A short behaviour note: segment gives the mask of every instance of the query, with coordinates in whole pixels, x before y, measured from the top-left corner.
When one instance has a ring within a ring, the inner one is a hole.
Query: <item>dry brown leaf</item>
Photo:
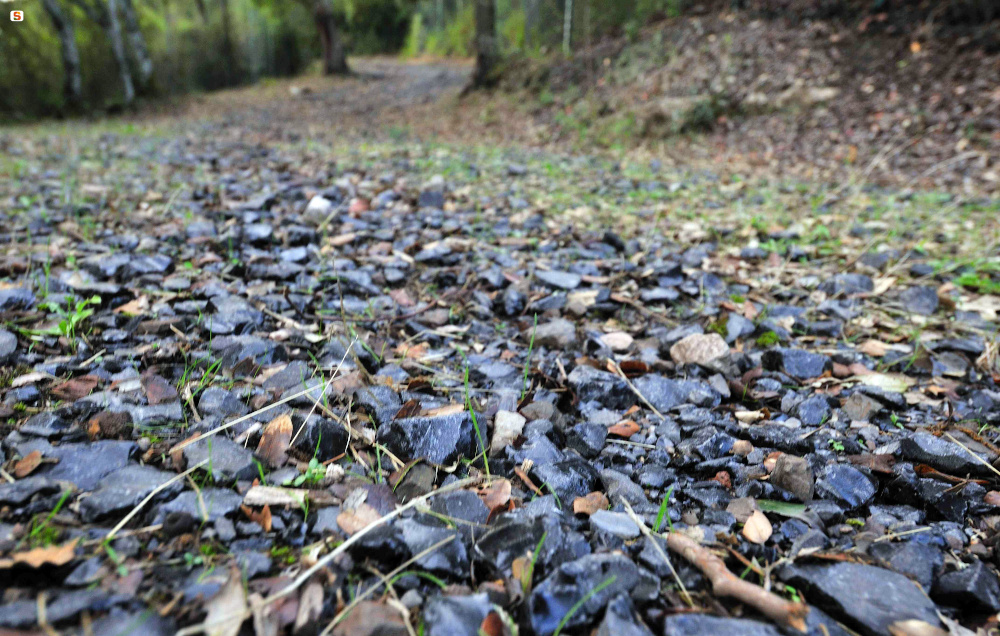
[[[7,558],[0,559],[0,569],[7,569],[20,564],[36,569],[46,565],[59,567],[66,564],[73,560],[75,555],[75,549],[79,539],[75,539],[60,546],[55,545],[37,548],[23,552],[14,553]]]
[[[355,606],[343,621],[339,623],[333,631],[333,636],[370,636],[381,633],[393,634],[404,633],[403,620],[398,611],[391,608],[384,604],[371,601],[363,601]]]
[[[634,420],[624,420],[608,427],[608,432],[610,435],[614,435],[625,438],[630,437],[640,431],[640,427]]]
[[[926,622],[915,619],[900,621],[891,624],[887,627],[888,631],[891,636],[948,636],[949,632]]]
[[[478,489],[477,493],[490,512],[502,506],[506,506],[510,499],[512,488],[511,482],[505,479],[501,479],[493,482],[488,486]]]
[[[747,519],[742,530],[743,536],[749,541],[756,544],[764,544],[770,537],[773,531],[772,525],[763,512],[755,509]]]
[[[272,468],[280,468],[287,460],[287,452],[290,446],[293,429],[292,420],[288,414],[282,414],[271,421],[265,428],[255,454],[262,459]]]
[[[505,626],[503,620],[496,611],[491,611],[485,617],[479,629],[479,633],[485,636],[504,636],[505,632]]]
[[[295,620],[293,633],[297,634],[304,633],[304,628],[317,623],[322,612],[324,595],[322,585],[316,581],[312,581],[303,589],[299,597],[298,610]]]
[[[76,401],[90,394],[99,383],[99,377],[92,375],[87,375],[67,381],[54,387],[49,391],[52,396],[65,401]]]
[[[426,414],[429,417],[436,417],[450,415],[460,413],[465,410],[465,406],[460,403],[454,403],[428,410]]]
[[[379,513],[370,505],[363,502],[353,509],[345,509],[337,516],[337,525],[348,535],[352,535],[371,524],[377,521],[380,517]]]
[[[241,510],[249,519],[262,527],[265,532],[270,532],[272,525],[272,515],[269,505],[264,505],[261,511],[256,511],[245,505],[241,505]]]
[[[13,473],[16,478],[20,479],[29,475],[42,463],[42,455],[40,451],[36,450],[31,452],[26,456],[14,463]]]
[[[883,357],[890,349],[889,345],[880,341],[872,339],[869,339],[862,343],[857,347],[857,351],[870,356],[878,358]]]
[[[402,405],[393,419],[403,419],[416,416],[421,412],[421,404],[419,400],[411,399]]]
[[[765,420],[767,416],[763,410],[758,410],[756,411],[738,411],[734,413],[735,418],[742,423],[750,424]]]
[[[214,597],[206,603],[205,633],[209,636],[237,636],[248,610],[247,600],[239,568],[234,566],[230,568],[229,580]]]
[[[130,316],[139,316],[145,314],[150,305],[148,297],[144,295],[113,309],[113,312]]]
[[[603,493],[595,491],[583,497],[577,497],[573,502],[573,514],[590,516],[600,510],[606,510],[611,505],[608,499]]]

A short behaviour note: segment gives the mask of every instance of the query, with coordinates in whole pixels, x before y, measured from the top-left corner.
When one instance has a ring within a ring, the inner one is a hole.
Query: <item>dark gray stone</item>
[[[847,465],[836,464],[825,467],[816,480],[816,496],[825,499],[831,499],[850,510],[866,505],[874,498],[876,490],[870,479],[857,469]]]
[[[101,483],[100,487],[89,496],[82,499],[80,503],[80,515],[84,522],[90,523],[104,519],[114,514],[131,509],[154,490],[177,475],[173,473],[158,470],[149,466],[131,465],[108,475]],[[175,482],[159,493],[164,498],[169,498],[182,490],[183,486],[182,482]]]
[[[912,619],[921,620],[936,626],[940,625],[934,603],[923,594],[918,586],[904,576],[882,568],[852,563],[838,563],[832,566],[816,565],[798,565],[785,567],[779,574],[782,580],[805,592],[810,601],[853,629],[870,636],[884,636],[892,623]]]
[[[962,569],[949,572],[943,575],[934,582],[932,596],[940,603],[963,609],[973,607],[992,613],[1000,612],[1000,585],[996,572],[978,560]]]
[[[468,411],[439,417],[415,417],[394,420],[379,428],[376,439],[404,461],[422,457],[436,465],[448,465],[463,457],[470,458],[477,454],[477,441],[472,419]],[[486,420],[481,416],[477,416],[482,434],[486,434],[485,428]]]
[[[907,311],[913,313],[921,315],[932,315],[937,310],[939,303],[936,289],[932,287],[922,286],[915,286],[907,289],[900,295],[900,299]]]
[[[480,633],[480,627],[487,615],[492,610],[492,605],[486,593],[470,596],[437,596],[428,602],[423,614],[425,628],[428,635],[441,636],[467,636]]]

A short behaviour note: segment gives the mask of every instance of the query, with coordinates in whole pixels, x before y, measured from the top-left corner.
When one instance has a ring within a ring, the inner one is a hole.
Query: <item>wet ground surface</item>
[[[996,550],[999,404],[996,202],[875,191],[821,197],[806,186],[734,183],[709,173],[684,174],[519,149],[488,150],[405,143],[379,127],[380,116],[460,88],[464,69],[381,64],[345,84],[306,84],[239,108],[239,92],[191,107],[201,115],[134,129],[112,123],[4,135],[11,178],[2,182],[0,285],[3,482],[0,486],[0,567],[5,573],[0,628],[35,633],[250,634],[695,634],[938,634],[991,626],[1000,606]],[[766,595],[731,590],[739,578]]]

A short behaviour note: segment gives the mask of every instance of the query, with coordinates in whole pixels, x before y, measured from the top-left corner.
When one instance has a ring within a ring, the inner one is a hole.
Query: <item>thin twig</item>
[[[452,483],[420,497],[411,500],[406,504],[381,517],[354,534],[303,572],[287,586],[272,594],[261,602],[258,606],[265,606],[285,597],[300,587],[319,571],[326,567],[330,562],[342,554],[355,543],[368,533],[392,519],[440,494],[453,491],[470,485],[477,484],[481,481],[481,477],[472,477]],[[234,614],[219,617],[210,624],[205,622],[189,626],[177,632],[175,636],[190,636],[201,633],[222,625],[231,623],[238,616]],[[253,614],[249,609],[240,614],[244,620]]]
[[[666,419],[647,399],[634,385],[627,377],[615,361],[608,360],[613,365],[616,372],[626,383],[631,390],[644,402],[649,409],[661,419]]]
[[[963,449],[977,461],[984,465],[999,476],[1000,476],[1000,471],[998,469],[975,453],[964,444],[948,433],[943,434]]]
[[[436,543],[409,559],[399,566],[382,577],[384,584],[388,585],[393,577],[401,573],[412,564],[454,540],[457,536],[457,533]],[[357,595],[342,611],[337,614],[334,618],[321,633],[320,636],[327,636],[333,629],[338,624],[347,617],[351,610],[362,601],[370,596],[378,589],[379,585],[373,585],[362,593]]]
[[[694,607],[694,602],[675,569],[670,559],[659,544],[651,530],[646,525],[642,519],[635,513],[628,501],[622,498],[622,501],[628,514],[633,521],[639,528],[643,535],[650,539],[650,542],[667,565],[670,571],[681,591],[681,597],[687,603],[689,607]]]
[[[258,410],[238,418],[183,442],[173,447],[170,452],[181,450],[201,440],[212,436],[237,424],[254,418],[260,414],[289,402],[290,401],[318,390],[323,393],[335,378],[335,374],[331,378],[321,385],[308,388],[283,398],[272,404],[265,406]],[[348,349],[348,352],[357,340],[357,338]]]
[[[670,532],[665,535],[668,548],[682,557],[701,571],[711,581],[713,593],[719,596],[728,596],[753,607],[774,621],[802,632],[806,631],[805,617],[809,611],[809,605],[789,601],[765,589],[735,576],[726,566],[723,560],[689,537],[679,532]],[[637,517],[633,517],[642,529],[644,525]],[[625,501],[627,511],[632,509]]]
[[[122,528],[148,503],[160,492],[175,482],[185,477],[197,469],[207,464],[209,460],[205,459],[165,482],[152,491],[136,506],[105,536],[104,541],[108,541]]]

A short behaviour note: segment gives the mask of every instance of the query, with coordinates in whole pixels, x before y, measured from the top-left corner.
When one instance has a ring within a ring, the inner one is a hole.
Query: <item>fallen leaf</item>
[[[600,337],[601,342],[607,346],[613,351],[618,352],[622,352],[627,351],[634,341],[633,337],[627,333],[620,331],[605,334]]]
[[[405,633],[403,620],[399,612],[384,604],[371,601],[365,601],[356,605],[343,621],[339,623],[333,631],[333,636],[370,636],[381,633],[390,634]]]
[[[734,417],[739,421],[743,423],[750,424],[765,420],[767,416],[763,410],[759,410],[755,411],[738,411],[734,413]]]
[[[272,468],[280,468],[287,460],[287,452],[290,446],[293,429],[291,418],[288,414],[282,414],[271,421],[265,428],[255,454],[262,459]]]
[[[460,413],[465,411],[465,405],[460,403],[452,403],[444,406],[428,410],[426,414],[429,417],[438,417]]]
[[[748,518],[744,525],[742,532],[743,536],[749,541],[756,544],[764,544],[769,538],[773,531],[772,525],[763,512],[759,510],[754,510]]]
[[[506,506],[510,499],[512,488],[511,482],[506,479],[500,479],[493,482],[488,486],[478,489],[477,493],[489,510],[492,511],[502,506]]]
[[[234,636],[238,635],[248,609],[247,601],[239,568],[233,565],[230,569],[229,580],[214,597],[205,604],[207,612],[205,620],[205,633],[209,636]]]
[[[984,501],[987,505],[996,506],[1000,506],[1000,492],[996,491],[989,491],[984,497]]]
[[[15,462],[13,470],[14,476],[19,479],[23,478],[31,474],[42,462],[42,453],[38,450],[34,450],[21,459]]]
[[[415,399],[411,399],[402,405],[395,415],[394,419],[402,419],[416,416],[421,412],[421,404],[419,400]]]
[[[344,509],[337,517],[337,525],[348,535],[352,535],[371,524],[377,521],[380,517],[377,511],[369,504],[363,502],[352,509]]]
[[[504,636],[505,632],[505,626],[502,619],[496,611],[490,611],[483,620],[478,632],[484,636]]]
[[[631,379],[649,373],[650,369],[648,364],[640,360],[626,360],[620,363],[619,367],[626,376]]]
[[[99,377],[92,375],[87,375],[69,380],[50,389],[50,395],[58,399],[66,401],[76,401],[90,394],[99,383]]]
[[[887,626],[888,631],[891,636],[948,636],[949,632],[926,622],[915,619],[898,621]]]
[[[264,505],[261,511],[257,511],[243,504],[241,507],[242,512],[252,521],[261,526],[265,532],[270,532],[272,525],[272,515],[269,505]]]
[[[870,338],[857,347],[857,351],[870,356],[880,358],[884,356],[888,351],[890,347],[885,343]]]
[[[303,489],[298,489],[257,485],[250,488],[244,497],[243,505],[256,507],[263,506],[278,506],[303,507],[307,498],[307,491]]]
[[[731,500],[727,506],[726,511],[733,515],[739,523],[746,523],[752,514],[759,510],[755,500],[751,497],[744,497]]]
[[[19,387],[50,379],[55,379],[55,377],[49,374],[41,372],[31,372],[17,377],[12,380],[10,384],[10,388],[19,388]]]
[[[113,312],[130,316],[139,316],[145,314],[149,307],[150,306],[148,297],[144,295],[113,309]]]
[[[634,420],[624,420],[608,427],[608,434],[626,438],[630,437],[640,431],[640,427]]]
[[[305,633],[305,628],[310,625],[316,625],[322,612],[324,595],[322,585],[316,581],[312,581],[303,589],[299,597],[298,611],[295,620],[293,633],[298,634]]]
[[[178,392],[167,380],[160,376],[155,374],[144,374],[142,378],[142,384],[147,400],[150,405],[155,405],[176,400],[178,396]]]
[[[8,569],[16,565],[25,565],[31,568],[36,569],[46,565],[58,567],[67,564],[75,558],[75,549],[79,539],[75,539],[60,546],[51,546],[41,547],[26,551],[14,553],[7,558],[0,559],[0,569]]]
[[[577,497],[573,502],[573,514],[590,516],[600,510],[607,510],[611,504],[608,499],[602,492],[594,491],[583,497]]]
[[[860,382],[865,385],[877,387],[889,392],[904,393],[910,387],[916,384],[916,380],[907,376],[900,374],[876,373],[871,373],[859,377]]]

